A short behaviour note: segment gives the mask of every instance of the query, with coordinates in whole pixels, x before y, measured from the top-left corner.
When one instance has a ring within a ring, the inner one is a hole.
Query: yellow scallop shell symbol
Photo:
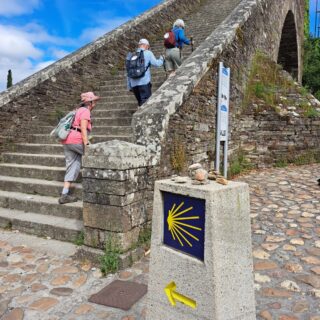
[[[171,233],[173,240],[178,241],[182,247],[184,246],[183,241],[192,247],[191,238],[199,242],[199,239],[193,234],[193,230],[201,231],[202,229],[191,224],[187,223],[183,222],[189,220],[192,224],[192,221],[197,220],[201,217],[197,216],[182,217],[194,208],[192,206],[186,209],[182,209],[184,202],[181,202],[177,208],[175,203],[168,213],[167,224],[168,222],[168,228]]]

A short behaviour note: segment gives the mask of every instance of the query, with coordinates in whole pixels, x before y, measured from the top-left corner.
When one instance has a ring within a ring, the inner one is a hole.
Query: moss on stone
[[[175,136],[172,143],[172,148],[170,160],[172,167],[177,173],[182,173],[186,166],[186,157],[185,146],[177,136]]]

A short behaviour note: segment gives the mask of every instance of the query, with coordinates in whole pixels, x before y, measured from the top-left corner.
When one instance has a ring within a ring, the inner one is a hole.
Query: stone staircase
[[[0,164],[0,226],[4,228],[11,228],[19,231],[66,241],[73,241],[80,236],[82,228],[82,202],[63,205],[58,205],[58,198],[62,188],[65,169],[62,145],[48,135],[53,127],[42,121],[35,124],[29,134],[27,143],[18,143],[13,146],[13,150],[2,155],[3,160]],[[102,98],[93,112],[93,123],[92,142],[94,143],[116,139],[127,141],[132,141],[131,119],[133,114],[137,109],[137,104],[133,94],[127,91],[125,71],[121,71],[117,74],[108,76],[98,92]],[[187,27],[186,32],[188,37],[193,36],[196,47],[226,18],[241,0],[225,0],[222,8],[219,0],[209,0],[202,6],[198,12],[184,18]],[[166,79],[166,75],[163,68],[156,69],[152,68],[153,93],[157,90]],[[151,45],[151,49],[157,57],[164,52],[162,38],[156,43]],[[78,183],[74,185],[73,193],[82,198],[81,176]],[[186,59],[191,53],[191,46],[186,46],[183,50],[183,55]]]

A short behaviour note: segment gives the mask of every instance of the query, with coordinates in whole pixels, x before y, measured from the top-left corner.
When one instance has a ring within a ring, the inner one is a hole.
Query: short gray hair
[[[178,19],[174,22],[173,27],[180,27],[185,28],[185,24],[183,20],[182,19]]]

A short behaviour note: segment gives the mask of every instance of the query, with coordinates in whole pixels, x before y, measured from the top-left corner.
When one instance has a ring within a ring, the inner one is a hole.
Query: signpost
[[[191,180],[182,185],[170,180],[157,181],[155,187],[152,226],[151,252],[148,293],[147,320],[256,320],[252,270],[251,227],[249,213],[249,190],[247,184],[231,181],[225,186],[212,181],[206,185],[192,185]]]
[[[223,155],[224,158],[223,163],[223,173],[225,178],[227,178],[228,154],[228,127],[229,107],[230,85],[230,68],[225,68],[221,61],[219,64],[219,83],[218,90],[217,113],[217,119],[216,142],[216,153],[215,170],[219,172],[220,170],[220,151],[221,143],[222,141],[224,146]]]

